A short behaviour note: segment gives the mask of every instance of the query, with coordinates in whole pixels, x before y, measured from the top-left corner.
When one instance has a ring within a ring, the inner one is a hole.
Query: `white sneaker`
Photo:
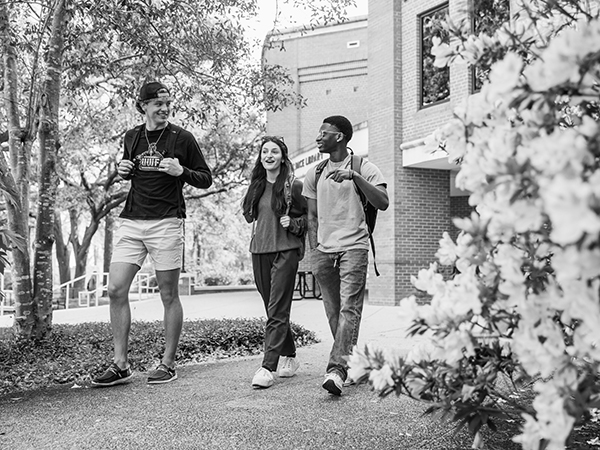
[[[340,375],[336,372],[330,372],[325,375],[325,379],[322,385],[322,387],[330,393],[334,395],[341,396],[343,384],[344,383]]]
[[[290,377],[294,376],[300,365],[298,361],[297,361],[295,357],[291,357],[281,356],[280,359],[280,364],[278,374],[281,377]]]
[[[256,372],[252,380],[252,388],[266,388],[271,387],[274,383],[274,378],[272,372],[267,369],[261,366]]]

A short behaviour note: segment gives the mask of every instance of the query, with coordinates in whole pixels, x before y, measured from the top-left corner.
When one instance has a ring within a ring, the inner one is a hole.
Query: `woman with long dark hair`
[[[261,141],[260,151],[253,169],[249,188],[243,200],[243,214],[247,221],[253,224],[250,249],[256,286],[264,302],[267,318],[265,333],[264,355],[262,365],[256,372],[252,380],[252,387],[257,388],[268,388],[274,384],[274,371],[281,377],[290,377],[294,375],[299,366],[296,356],[296,349],[292,332],[290,328],[290,313],[298,264],[304,249],[304,236],[307,224],[307,201],[301,194],[303,185],[301,181],[293,177],[293,167],[288,154],[288,148],[281,137],[265,136]]]

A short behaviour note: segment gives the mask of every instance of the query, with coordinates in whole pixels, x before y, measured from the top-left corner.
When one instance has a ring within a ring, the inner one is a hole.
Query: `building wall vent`
[[[347,48],[356,48],[360,47],[360,41],[358,40],[354,40],[356,41],[351,41],[347,42]]]

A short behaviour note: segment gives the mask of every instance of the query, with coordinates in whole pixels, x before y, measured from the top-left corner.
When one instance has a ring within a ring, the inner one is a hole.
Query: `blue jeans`
[[[344,381],[347,376],[348,365],[347,359],[358,340],[359,331],[363,307],[368,265],[368,249],[357,249],[334,253],[324,253],[318,250],[312,251],[312,268],[321,290],[325,310],[334,341],[330,354],[327,369],[327,373],[337,371]]]

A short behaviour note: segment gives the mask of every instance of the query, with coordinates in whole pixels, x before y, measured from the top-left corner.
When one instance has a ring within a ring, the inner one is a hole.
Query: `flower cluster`
[[[596,380],[600,364],[600,97],[600,23],[597,10],[584,10],[577,1],[522,1],[523,9],[514,21],[501,27],[493,36],[466,36],[451,45],[436,43],[433,51],[440,66],[460,59],[475,64],[492,51],[500,55],[480,93],[469,97],[455,112],[455,118],[432,135],[426,145],[445,148],[452,162],[460,162],[456,186],[471,192],[469,202],[477,211],[469,218],[454,221],[461,232],[455,242],[445,233],[436,256],[440,265],[454,267],[454,275],[444,278],[436,262],[412,279],[415,288],[430,295],[431,303],[419,306],[414,296],[402,300],[401,309],[412,321],[411,333],[429,338],[405,356],[387,356],[378,349],[355,350],[350,362],[350,376],[369,380],[382,393],[395,392],[434,402],[435,407],[453,411],[475,431],[492,421],[489,409],[498,409],[498,416],[516,411],[525,419],[521,434],[514,439],[528,449],[537,449],[543,440],[549,449],[563,448],[575,424],[597,407],[600,396]],[[516,389],[523,380],[534,384],[535,399],[531,405],[516,403],[499,386],[501,377]]]

